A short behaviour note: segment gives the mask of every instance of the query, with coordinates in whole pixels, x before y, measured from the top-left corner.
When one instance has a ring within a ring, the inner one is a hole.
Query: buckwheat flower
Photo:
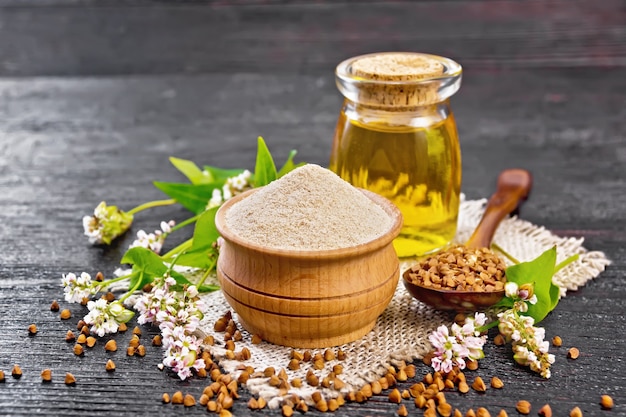
[[[174,310],[172,306],[178,303],[174,292],[169,291],[170,285],[175,285],[175,281],[170,277],[158,277],[153,280],[153,285],[151,291],[142,295],[132,307],[140,313],[138,320],[139,324],[153,323],[157,324],[161,321],[168,319]]]
[[[110,315],[114,318],[117,323],[126,323],[134,316],[134,312],[124,307],[121,301],[114,301],[109,304],[108,310]]]
[[[181,379],[185,379],[191,375],[191,369],[200,369],[205,366],[203,361],[197,359],[200,343],[192,333],[197,329],[208,306],[199,298],[199,293],[195,285],[177,287],[175,279],[169,276],[155,278],[150,292],[141,296],[137,301],[134,307],[140,314],[138,318],[139,323],[153,323],[159,326],[162,336],[163,346],[165,350],[165,357],[163,364],[173,369]]]
[[[142,247],[150,250],[157,254],[161,252],[165,239],[172,230],[172,227],[176,224],[172,219],[168,222],[162,221],[160,225],[161,229],[149,234],[142,230],[137,231],[137,239],[129,245],[129,249],[135,247]]]
[[[549,347],[549,342],[543,340],[545,336],[545,329],[534,326],[534,319],[529,316],[520,315],[515,309],[509,309],[499,314],[499,323],[498,328],[507,341],[511,342],[514,354],[514,360],[519,364],[523,366],[528,366],[532,371],[537,372],[544,378],[549,378],[551,374],[549,368],[555,359],[554,355],[548,353]]]
[[[517,298],[518,288],[518,284],[514,282],[507,282],[505,285],[505,296],[511,298]]]
[[[208,210],[215,207],[219,207],[224,201],[220,189],[216,188],[212,190],[212,196],[208,203],[207,202],[206,210]]]
[[[484,358],[484,354],[483,347],[487,339],[486,335],[481,336],[479,328],[485,324],[487,319],[485,313],[475,313],[475,317],[467,317],[462,327],[455,323],[452,327],[457,339],[467,350],[467,357],[472,360],[478,360]]]
[[[99,284],[93,283],[91,277],[87,272],[82,272],[78,277],[73,273],[64,274],[62,277],[62,284],[64,288],[65,298],[66,301],[72,303],[80,303],[84,298],[88,298],[92,295],[96,294],[101,288]]]
[[[521,301],[526,302],[530,304],[536,304],[537,300],[537,297],[534,293],[534,284],[530,283],[523,284],[522,286],[518,286],[518,284],[513,282],[507,282],[505,285],[505,296],[510,298],[516,301]]]
[[[476,325],[483,326],[486,321],[486,316],[481,313],[476,313],[475,317],[468,317],[462,327],[455,323],[449,329],[445,326],[441,326],[429,336],[429,340],[435,349],[432,364],[433,368],[437,371],[450,372],[455,365],[464,370],[466,364],[466,359],[474,360],[478,360],[484,357],[483,347],[486,340],[486,336],[480,336],[481,333]]]
[[[132,311],[125,309],[119,301],[114,302],[110,304],[104,299],[99,299],[95,301],[89,301],[87,305],[89,312],[84,318],[85,323],[91,326],[90,331],[101,337],[109,333],[113,333],[117,332],[120,323],[124,323],[130,320],[134,314]]]
[[[175,222],[174,220],[170,220],[169,222],[162,221],[160,224],[160,227],[163,233],[171,233],[172,231],[172,227],[175,226]]]
[[[224,184],[222,188],[222,191],[223,201],[226,201],[232,198],[233,194],[231,191],[229,184]]]
[[[455,336],[449,334],[449,329],[443,325],[438,327],[436,331],[429,335],[429,340],[435,349],[435,355],[432,359],[431,364],[435,371],[450,372],[455,364],[457,363],[456,359],[459,355],[461,348],[458,344]],[[462,367],[463,370],[465,364],[463,360]]]
[[[249,181],[251,177],[251,171],[245,170],[240,174],[236,176],[227,179],[227,183],[232,190],[240,192],[246,188],[250,186]]]
[[[113,240],[127,231],[131,225],[133,220],[133,215],[125,212],[119,209],[115,206],[109,206],[103,201],[95,208],[93,216],[83,216],[83,222],[84,234],[88,236],[90,244],[110,244]]]
[[[195,336],[186,334],[184,330],[176,329],[173,333],[172,339],[175,341],[169,343],[163,362],[164,365],[170,367],[178,375],[181,380],[184,380],[192,375],[191,369],[199,370],[204,369],[206,365],[204,361],[197,358],[201,342]]]

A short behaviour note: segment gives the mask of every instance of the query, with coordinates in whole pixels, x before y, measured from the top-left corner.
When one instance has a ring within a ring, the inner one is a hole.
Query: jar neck
[[[392,126],[407,126],[417,128],[425,128],[430,127],[445,120],[450,116],[451,112],[450,104],[448,99],[438,103],[421,106],[416,106],[401,110],[394,108],[383,108],[379,106],[374,107],[356,103],[346,98],[344,99],[343,112],[348,119],[358,121],[363,124],[378,123],[383,123]]]

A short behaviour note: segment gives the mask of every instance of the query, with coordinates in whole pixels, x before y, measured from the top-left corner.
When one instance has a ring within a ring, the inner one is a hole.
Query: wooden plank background
[[[333,69],[341,60],[361,53],[388,50],[414,50],[450,56],[465,66],[463,86],[452,102],[462,139],[464,191],[470,199],[490,195],[499,170],[513,166],[528,168],[535,174],[535,188],[520,215],[563,236],[584,237],[587,249],[605,251],[614,262],[601,277],[564,299],[544,323],[549,337],[560,334],[565,346],[555,351],[554,377],[546,382],[513,364],[509,350],[490,346],[478,374],[486,378],[496,374],[504,380],[506,389],[485,394],[447,395],[450,402],[463,411],[485,405],[495,416],[500,408],[515,416],[514,402],[527,398],[537,408],[550,402],[555,415],[567,415],[573,406],[580,406],[585,416],[626,415],[625,375],[626,248],[626,3],[622,1],[442,1],[438,2],[186,1],[5,0],[0,5],[0,369],[8,373],[15,362],[22,366],[24,377],[0,384],[0,415],[132,415],[207,414],[202,408],[180,409],[160,404],[161,393],[181,390],[199,395],[206,382],[197,379],[181,382],[156,368],[162,350],[149,346],[146,358],[126,357],[122,349],[113,356],[119,371],[104,373],[104,340],[82,358],[75,357],[63,337],[85,311],[73,305],[71,322],[62,322],[47,309],[53,299],[62,299],[61,273],[86,270],[112,272],[132,238],[131,233],[110,248],[91,248],[82,234],[80,219],[102,199],[125,208],[162,196],[149,182],[181,179],[166,161],[172,155],[223,167],[253,167],[257,136],[262,134],[279,160],[295,147],[301,160],[326,165],[341,98],[334,84]],[[395,415],[396,408],[383,394],[362,405],[347,405],[338,415]],[[182,209],[164,208],[138,218],[132,230],[153,229],[161,219],[185,219]],[[612,412],[601,411],[598,402],[601,393],[611,394],[618,404]],[[564,358],[567,346],[576,346],[583,352],[576,362]],[[39,374],[44,367],[53,368],[53,384],[41,384]],[[67,387],[60,381],[67,370],[78,377],[77,387]],[[249,415],[243,398],[235,404],[234,415]],[[34,321],[41,331],[30,338],[25,329]],[[125,346],[131,334],[117,335],[118,346]],[[155,330],[144,326],[144,334],[155,335]],[[418,363],[418,376],[428,371]],[[255,414],[278,415],[274,410]]]

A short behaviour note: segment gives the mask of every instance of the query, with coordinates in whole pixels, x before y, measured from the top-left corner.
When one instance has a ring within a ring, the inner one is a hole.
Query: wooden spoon
[[[481,220],[471,236],[464,246],[470,249],[489,248],[494,234],[502,219],[517,208],[521,201],[527,198],[532,186],[532,176],[528,171],[521,169],[510,169],[501,172],[498,178],[496,192],[490,197]],[[414,278],[419,269],[419,265],[406,270],[403,274],[404,285],[414,297],[440,310],[453,310],[459,312],[466,312],[483,310],[495,304],[504,297],[504,290],[488,291],[463,291],[448,289],[437,289],[430,286],[419,285]],[[440,257],[441,253],[436,255]]]

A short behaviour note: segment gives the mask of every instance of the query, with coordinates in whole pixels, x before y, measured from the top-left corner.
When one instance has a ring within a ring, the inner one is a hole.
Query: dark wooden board
[[[133,415],[207,414],[200,406],[185,410],[160,404],[161,393],[179,390],[199,395],[206,382],[198,379],[182,382],[156,368],[162,350],[149,346],[146,358],[127,357],[123,351],[105,354],[102,340],[82,358],[75,357],[63,337],[85,311],[73,305],[74,318],[65,323],[48,310],[52,299],[62,299],[61,273],[112,271],[132,238],[130,234],[108,249],[89,247],[79,221],[102,199],[125,208],[163,196],[149,184],[152,180],[181,180],[166,158],[171,155],[225,167],[253,167],[257,136],[262,134],[279,161],[294,147],[300,160],[326,165],[341,98],[334,84],[332,69],[339,59],[370,50],[425,49],[458,58],[467,67],[462,88],[453,101],[463,148],[463,189],[470,199],[490,195],[498,171],[518,165],[534,172],[535,186],[520,215],[561,235],[585,238],[586,248],[605,251],[613,263],[598,279],[565,298],[544,322],[548,336],[561,335],[565,346],[554,350],[557,358],[552,379],[545,381],[514,365],[508,349],[489,346],[478,376],[499,375],[506,383],[504,390],[464,396],[448,395],[449,402],[461,409],[486,405],[494,416],[501,407],[514,416],[514,402],[525,398],[534,404],[533,416],[542,404],[551,403],[555,415],[567,415],[572,406],[580,406],[585,416],[626,415],[625,339],[626,299],[626,145],[625,10],[623,2],[459,2],[342,4],[238,5],[174,3],[49,1],[43,4],[13,1],[0,5],[0,115],[0,368],[8,374],[13,364],[20,363],[25,376],[0,384],[0,415]],[[382,395],[362,405],[349,404],[338,415],[395,415],[396,408]],[[151,229],[162,219],[182,220],[189,214],[171,206],[138,216],[132,230]],[[612,412],[601,411],[597,401],[602,393],[610,393],[618,404]],[[53,370],[53,384],[41,384],[39,373],[46,366]],[[74,388],[62,384],[63,373],[72,371],[79,381]],[[574,362],[564,356],[569,345],[579,347],[582,356]],[[235,404],[234,415],[248,415],[245,396]],[[107,375],[103,366],[109,356],[115,360],[119,370]],[[27,335],[26,327],[34,321],[40,329],[35,338]],[[119,346],[125,346],[131,334],[116,335]],[[144,340],[157,331],[143,325]],[[418,376],[428,370],[418,363]],[[276,410],[256,414],[279,415]]]
[[[201,7],[193,2],[100,1],[38,1],[5,0],[6,6],[0,8],[0,75],[84,75],[229,72],[329,73],[339,61],[356,54],[385,50],[416,50],[454,57],[468,67],[534,67],[626,66],[626,46],[624,42],[626,13],[623,0],[571,2],[566,0],[497,1],[397,2],[303,2],[296,4],[277,2],[253,2],[232,6],[227,2],[208,2]]]

